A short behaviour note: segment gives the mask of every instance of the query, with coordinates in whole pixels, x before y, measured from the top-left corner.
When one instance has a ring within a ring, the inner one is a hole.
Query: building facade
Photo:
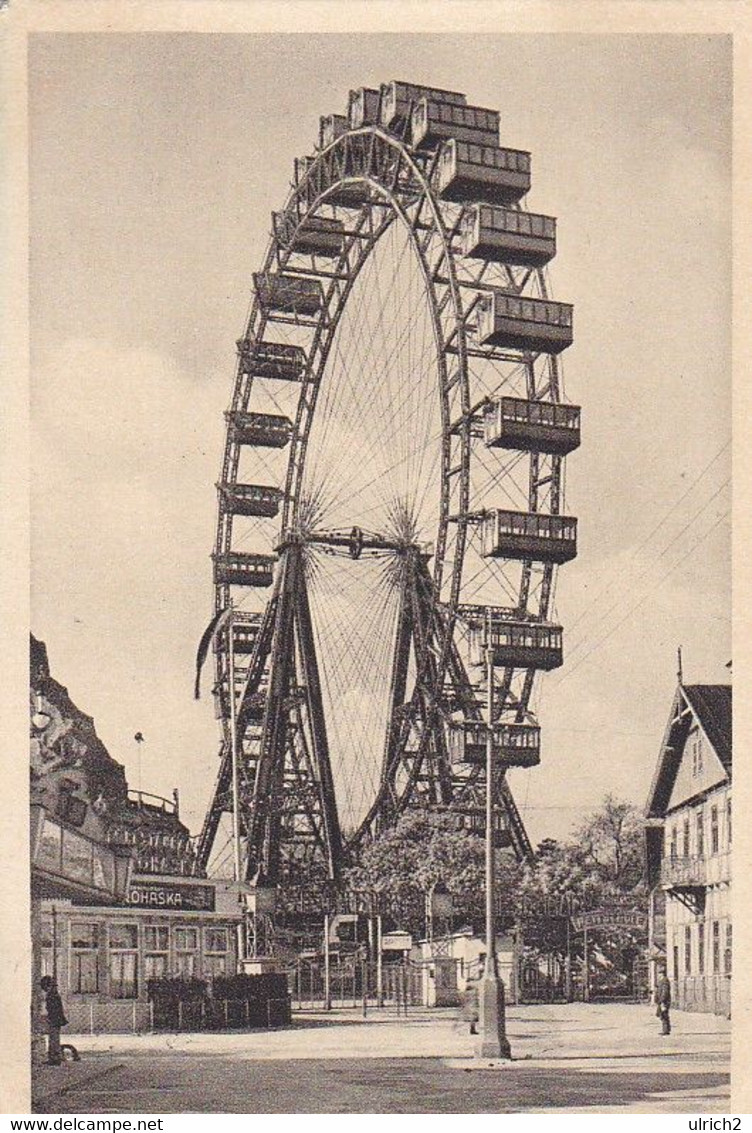
[[[233,883],[133,874],[121,902],[105,906],[76,899],[63,902],[52,897],[41,901],[41,973],[55,975],[72,1031],[144,1030],[151,1025],[149,982],[164,976],[210,981],[214,977],[234,974],[238,968],[238,926],[242,918],[237,888]]]
[[[46,646],[32,637],[30,675],[30,744],[32,949],[34,998],[31,1030],[38,1037],[44,1029],[39,980],[43,974],[55,976],[72,1030],[141,1030],[150,1023],[149,980],[165,976],[205,979],[238,971],[238,927],[244,919],[245,897],[235,882],[206,879],[198,868],[189,831],[180,820],[177,795],[171,800],[129,790],[123,767],[112,758],[97,735],[92,718],[80,710],[63,686],[51,675]],[[41,1056],[41,1042],[36,1042],[36,1058]]]
[[[726,1014],[730,1011],[732,960],[731,866],[732,828],[732,695],[730,685],[679,685],[675,695],[647,805],[647,849],[651,920],[650,935],[652,958],[665,962],[677,1008]]]

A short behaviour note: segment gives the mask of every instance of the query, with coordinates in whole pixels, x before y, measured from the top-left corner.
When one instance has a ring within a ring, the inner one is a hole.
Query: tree
[[[380,833],[364,849],[357,864],[348,872],[347,883],[351,889],[366,894],[403,927],[420,933],[425,926],[425,899],[434,886],[442,882],[453,897],[454,922],[482,923],[484,894],[485,846],[484,838],[458,827],[457,817],[451,814],[438,814],[427,811],[415,811],[404,814],[393,827]],[[499,853],[498,858],[499,890],[509,892],[516,883],[517,864]]]
[[[593,864],[604,881],[616,891],[623,893],[637,890],[643,885],[645,873],[644,854],[644,821],[638,808],[607,793],[600,809],[587,818],[574,833],[575,844],[581,847],[583,859]]]

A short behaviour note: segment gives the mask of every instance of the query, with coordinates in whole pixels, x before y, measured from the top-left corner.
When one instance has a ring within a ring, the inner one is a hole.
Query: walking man
[[[48,1051],[48,1064],[55,1065],[60,1065],[62,1061],[62,1056],[60,1038],[61,1027],[69,1023],[64,1013],[62,1002],[53,977],[48,975],[41,978],[40,985],[45,993],[45,1000],[49,1034]]]
[[[656,1004],[656,1014],[661,1021],[662,1027],[661,1034],[666,1035],[671,1033],[670,1017],[671,997],[671,986],[665,968],[658,971],[658,978],[656,986],[654,1000]]]

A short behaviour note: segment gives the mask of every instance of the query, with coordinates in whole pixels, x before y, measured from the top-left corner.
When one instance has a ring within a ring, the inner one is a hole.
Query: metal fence
[[[406,1010],[423,1004],[423,975],[420,967],[411,963],[383,965],[381,970],[375,962],[358,961],[354,963],[334,963],[329,968],[328,1006],[335,1008],[365,1009],[383,1007]],[[293,1009],[300,1011],[327,1009],[327,983],[325,965],[320,961],[300,961],[287,970]]]
[[[273,1028],[287,1025],[290,1021],[290,1002],[288,998],[273,998],[265,1001],[226,999],[143,1002],[139,1001],[74,1003],[66,1004],[66,1010],[69,1021],[65,1034],[138,1034],[158,1031],[175,1032],[191,1032],[207,1030],[240,1030],[256,1028]]]

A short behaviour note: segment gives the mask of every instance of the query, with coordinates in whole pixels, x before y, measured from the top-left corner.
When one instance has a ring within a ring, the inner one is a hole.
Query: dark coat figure
[[[479,998],[478,987],[476,983],[468,983],[461,1000],[461,1016],[464,1021],[470,1024],[470,1034],[477,1034],[477,1025],[479,1017]]]
[[[48,1062],[55,1065],[60,1064],[62,1060],[62,1055],[60,1041],[60,1029],[68,1023],[63,1009],[63,1005],[54,980],[51,976],[43,976],[39,984],[45,992],[45,1003],[47,1016],[49,1036],[48,1051]]]
[[[670,982],[665,972],[660,975],[656,986],[654,1000],[656,1004],[656,1014],[661,1021],[662,1027],[661,1033],[666,1035],[671,1033],[670,1017],[671,997],[671,987]]]

